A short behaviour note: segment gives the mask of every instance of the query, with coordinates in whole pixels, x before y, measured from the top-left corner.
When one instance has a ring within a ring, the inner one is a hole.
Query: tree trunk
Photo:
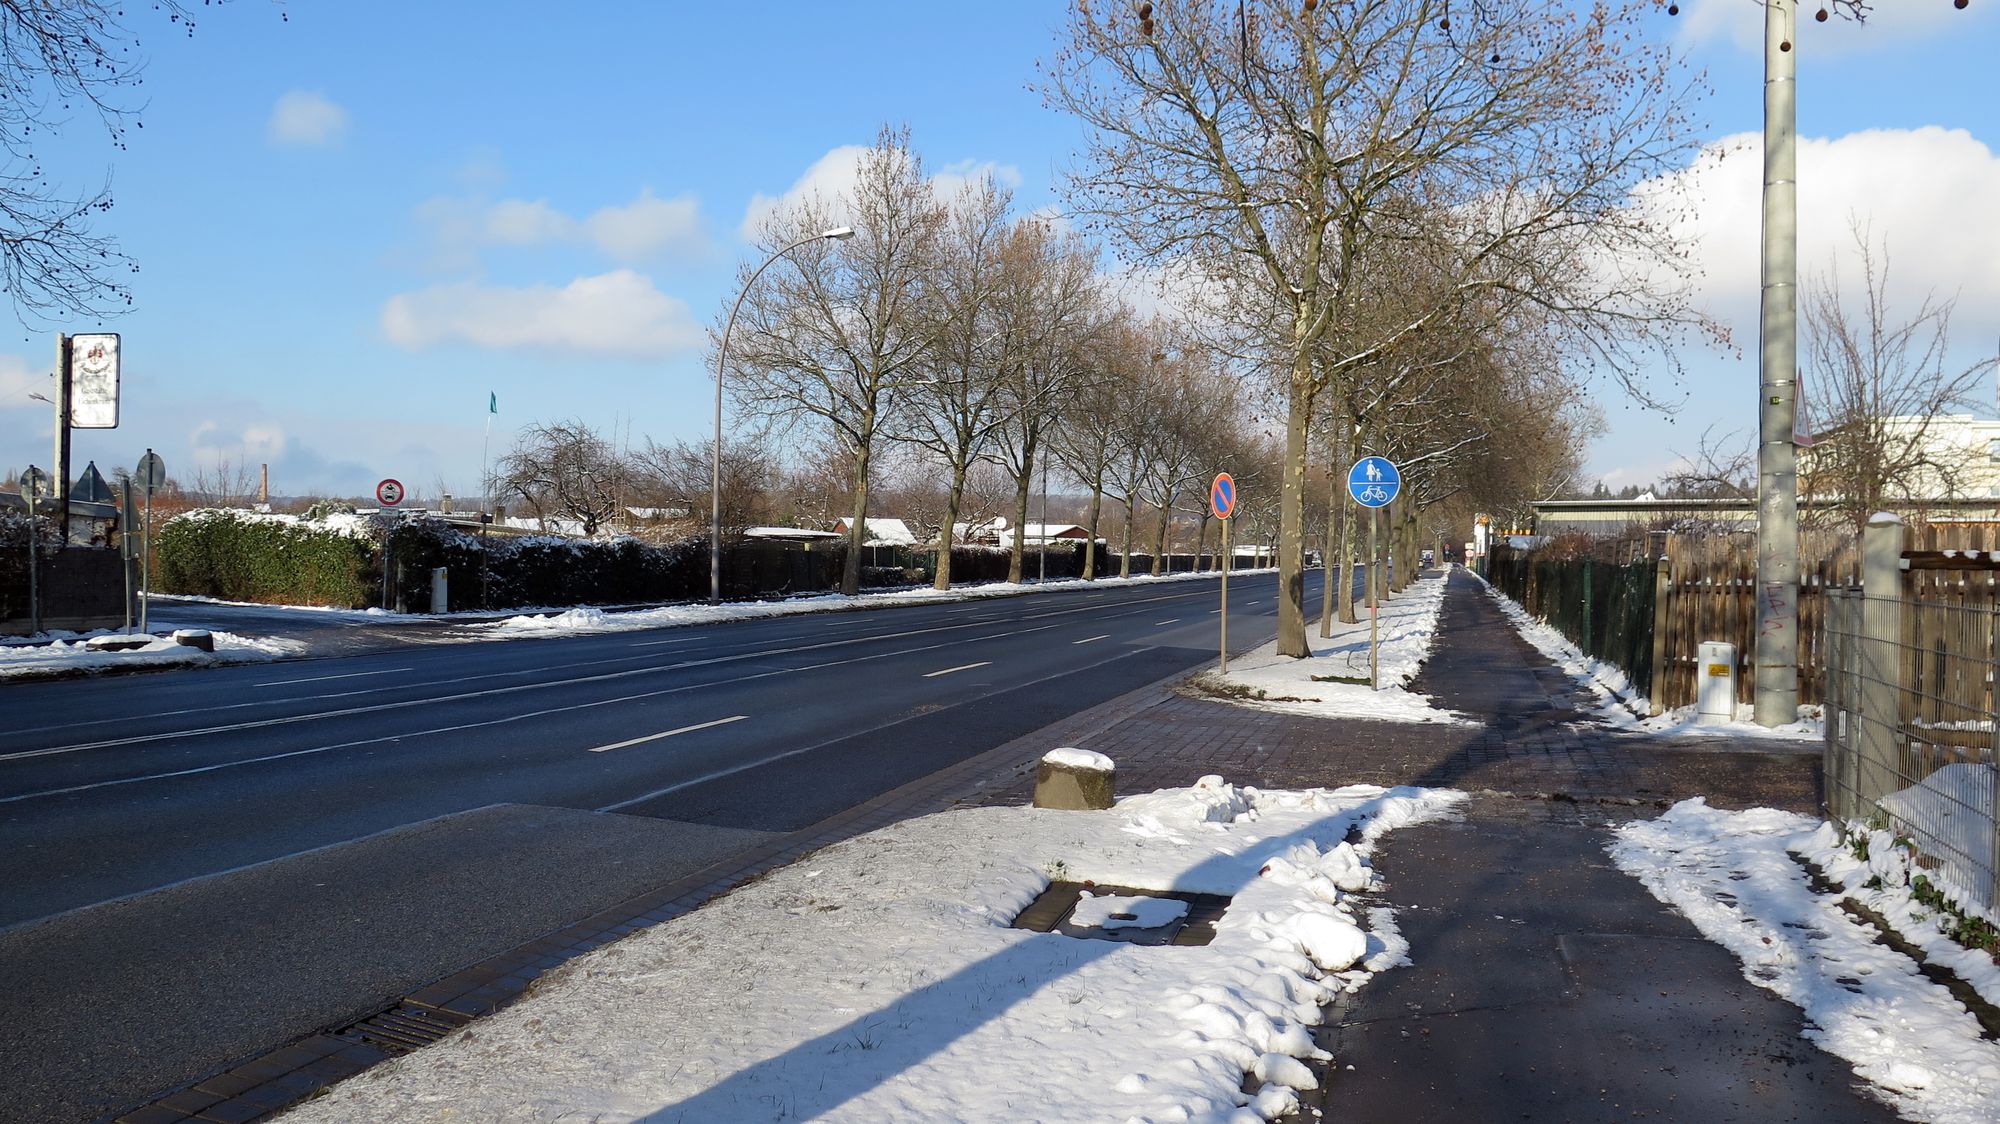
[[[1123,535],[1123,549],[1120,570],[1120,578],[1129,578],[1131,569],[1134,522],[1136,503],[1136,493],[1128,493],[1124,496],[1125,512]]]
[[[952,482],[948,497],[944,523],[939,535],[940,547],[935,568],[933,587],[941,591],[950,589],[951,583],[951,548],[954,538],[954,529],[962,500],[966,469],[963,462],[954,465]]]
[[[1311,383],[1310,354],[1302,345],[1297,350],[1290,388],[1280,503],[1277,654],[1302,658],[1312,655],[1306,634],[1303,601],[1302,545],[1305,468],[1314,391]]]
[[[1102,479],[1101,475],[1093,482],[1089,515],[1088,536],[1082,578],[1087,581],[1096,579],[1098,527],[1100,519],[1102,496]]]
[[[1346,519],[1346,499],[1340,469],[1343,463],[1344,442],[1342,438],[1344,419],[1336,418],[1330,433],[1329,507],[1323,559],[1324,576],[1320,636],[1325,639],[1331,637],[1331,626],[1340,598],[1340,586],[1344,586],[1351,572],[1340,552]]]
[[[1198,532],[1191,566],[1191,570],[1203,570],[1202,562],[1206,544],[1206,531],[1212,517],[1209,510],[1205,505],[1198,514]]]
[[[1035,443],[1032,438],[1023,444],[1023,471],[1016,481],[1016,515],[1013,546],[1009,567],[1008,582],[1016,584],[1022,583],[1024,572],[1025,526],[1033,477]]]
[[[1169,505],[1165,503],[1155,505],[1160,519],[1156,540],[1154,557],[1151,573],[1158,576],[1169,569],[1167,561],[1168,537],[1170,528]]]
[[[847,539],[847,556],[844,562],[841,590],[846,596],[858,595],[862,558],[861,554],[868,495],[870,441],[864,439],[857,453],[855,470],[852,482],[854,490],[854,506]]]

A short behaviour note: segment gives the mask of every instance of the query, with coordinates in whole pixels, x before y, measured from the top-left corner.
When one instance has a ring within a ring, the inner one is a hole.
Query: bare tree
[[[128,90],[139,84],[143,66],[139,40],[122,24],[124,9],[98,0],[70,0],[60,3],[8,0],[0,5],[0,148],[4,148],[5,169],[0,171],[0,284],[21,320],[76,314],[88,318],[116,312],[131,304],[131,291],[121,277],[134,269],[111,238],[93,232],[93,220],[113,207],[110,186],[75,194],[58,186],[45,175],[37,147],[66,124],[56,113],[80,108],[95,116],[116,148],[123,149],[125,131],[137,112],[123,101]],[[151,6],[190,35],[195,27],[188,7],[177,0],[161,0]]]
[[[1009,421],[1007,386],[1002,378],[1010,342],[1002,302],[1011,193],[982,176],[949,201],[938,245],[939,263],[931,308],[933,342],[924,369],[928,377],[913,385],[904,397],[897,427],[900,440],[935,455],[945,473],[937,526],[939,547],[933,585],[941,590],[951,587],[951,548],[970,469],[991,448],[996,432]]]
[[[1004,249],[1003,288],[996,306],[1002,325],[1001,383],[1005,405],[992,459],[1006,471],[1015,488],[1013,539],[1008,581],[1022,581],[1029,499],[1037,469],[1045,466],[1045,446],[1072,392],[1091,372],[1087,356],[1093,338],[1104,324],[1103,294],[1095,269],[1095,252],[1076,235],[1053,232],[1041,221],[1029,219],[1015,223]]]
[[[1086,370],[1066,400],[1050,438],[1049,452],[1087,492],[1085,557],[1081,577],[1093,581],[1101,564],[1097,544],[1103,499],[1121,448],[1126,442],[1130,399],[1140,374],[1156,347],[1130,309],[1121,307],[1109,313],[1106,329],[1098,333],[1079,359]]]
[[[579,523],[583,534],[590,537],[619,511],[631,474],[610,443],[580,420],[532,424],[520,433],[513,448],[496,464],[488,489],[521,497],[544,523],[555,517]]]
[[[631,498],[644,506],[685,514],[667,516],[666,525],[685,533],[707,526],[699,517],[714,482],[713,439],[694,442],[682,440],[663,445],[650,440],[632,458]],[[769,519],[772,505],[768,491],[774,473],[770,455],[761,441],[725,440],[722,451],[721,524],[725,536],[738,535],[746,528]]]
[[[1496,294],[1477,309],[1490,318],[1533,303],[1572,326],[1571,338],[1606,370],[1633,382],[1639,349],[1692,321],[1669,227],[1629,207],[1633,187],[1681,164],[1695,142],[1682,117],[1689,99],[1670,49],[1651,44],[1638,26],[1654,6],[1651,0],[1621,0],[1580,12],[1561,0],[1532,0],[1502,9],[1477,6],[1453,22],[1443,0],[1300,3],[1290,0],[1087,6],[1073,5],[1068,43],[1045,73],[1050,101],[1079,116],[1090,131],[1089,167],[1075,186],[1080,207],[1144,260],[1187,259],[1279,326],[1287,424],[1281,511],[1279,652],[1308,656],[1303,620],[1302,519],[1307,444],[1315,397],[1330,384],[1348,382],[1384,352],[1467,312],[1473,296]],[[1436,298],[1400,321],[1377,324],[1354,314],[1382,276],[1370,267],[1388,245],[1419,246],[1442,283],[1429,286]]]
[[[1801,483],[1809,504],[1858,530],[1872,513],[1892,504],[1920,509],[1926,501],[1962,495],[1971,461],[1988,457],[1988,449],[1967,449],[1940,439],[1940,416],[1969,406],[1998,361],[1990,358],[1960,367],[1949,361],[1949,325],[1956,301],[1928,293],[1907,319],[1892,314],[1888,295],[1890,264],[1886,242],[1877,250],[1864,227],[1853,225],[1852,232],[1863,273],[1857,309],[1843,293],[1837,262],[1808,284],[1804,311],[1808,335],[1808,365],[1816,410],[1825,420],[1801,458]]]
[[[196,461],[186,490],[206,504],[225,507],[248,507],[258,492],[259,477],[247,462],[231,457],[225,453],[217,453],[212,459]]]
[[[815,198],[767,221],[760,241],[767,249],[807,241],[780,261],[747,299],[739,323],[741,347],[732,346],[738,401],[750,412],[779,427],[814,426],[831,434],[852,456],[852,508],[842,589],[850,595],[858,593],[871,464],[904,382],[917,377],[933,343],[927,308],[936,269],[936,244],[942,216],[906,132],[885,128],[859,161],[854,187],[838,199]],[[850,240],[809,240],[813,232],[849,224],[858,232]]]

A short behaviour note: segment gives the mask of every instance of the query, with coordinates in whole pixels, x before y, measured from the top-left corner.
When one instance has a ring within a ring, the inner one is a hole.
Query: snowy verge
[[[144,647],[119,651],[92,651],[87,645],[92,637],[122,634],[110,630],[84,634],[57,632],[55,642],[0,646],[0,678],[30,678],[143,667],[189,667],[270,661],[302,653],[306,646],[295,640],[241,637],[227,632],[212,632],[215,651],[206,652],[164,637],[153,637]]]
[[[1732,812],[1709,808],[1701,797],[1680,802],[1658,819],[1619,826],[1609,850],[1615,863],[1742,961],[1746,978],[1800,1007],[1808,1018],[1804,1036],[1850,1063],[1903,1117],[1940,1124],[2000,1121],[2000,1044],[1981,1039],[1977,1020],[1943,987],[1925,978],[1909,958],[1875,941],[1874,930],[1843,912],[1837,896],[1815,893],[1791,850],[1831,863],[1837,835],[1831,826],[1802,815],[1768,809]],[[1993,979],[1975,985],[1991,998]]]
[[[1753,704],[1740,704],[1731,723],[1700,724],[1697,706],[1685,706],[1648,718],[1653,705],[1621,667],[1586,655],[1558,631],[1533,617],[1521,606],[1485,580],[1479,579],[1522,637],[1576,681],[1589,687],[1601,702],[1594,716],[1617,728],[1677,736],[1763,737],[1785,740],[1823,740],[1824,734],[1820,706],[1801,705],[1797,722],[1769,728],[1755,724]]]
[[[1404,960],[1408,950],[1379,904],[1352,894],[1379,886],[1365,856],[1385,831],[1449,814],[1462,793],[1368,786],[1286,792],[1237,787],[1210,776],[1193,787],[1128,797],[1106,813],[1007,808],[960,809],[895,825],[822,850],[686,915],[581,958],[534,985],[523,1000],[427,1049],[367,1071],[285,1115],[288,1124],[363,1120],[828,1121],[1267,1120],[1298,1107],[1297,1091],[1317,1085],[1308,1061],[1325,1060],[1308,1032],[1331,997]],[[1235,895],[1206,947],[1145,947],[1012,929],[1008,924],[1054,877],[1107,884]]]
[[[1305,660],[1278,655],[1276,640],[1230,661],[1228,675],[1209,672],[1192,681],[1194,689],[1262,710],[1330,717],[1415,722],[1465,723],[1464,719],[1434,704],[1429,697],[1407,689],[1429,654],[1436,635],[1446,581],[1442,576],[1418,579],[1402,593],[1383,600],[1376,626],[1379,633],[1378,670],[1379,691],[1369,688],[1369,623],[1365,616],[1357,624],[1334,623],[1331,638],[1309,637],[1314,654]]]
[[[1197,580],[1220,580],[1219,572],[1196,572],[1114,578],[1014,583],[1002,582],[940,590],[930,588],[864,593],[852,597],[834,593],[775,602],[715,604],[690,603],[643,610],[615,611],[583,606],[548,614],[524,614],[474,628],[509,638],[594,634],[884,607],[966,601],[1036,593],[1097,589]],[[1234,571],[1235,575],[1275,573],[1273,569]]]

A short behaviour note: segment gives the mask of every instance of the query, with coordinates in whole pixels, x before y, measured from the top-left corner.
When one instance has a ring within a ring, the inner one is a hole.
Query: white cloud
[[[851,192],[858,179],[857,163],[870,150],[868,146],[847,145],[834,148],[821,157],[782,195],[774,197],[760,193],[753,195],[739,229],[739,235],[746,241],[755,241],[759,236],[761,225],[774,213],[789,211],[816,197],[832,203],[839,197]],[[1017,167],[990,161],[982,162],[968,159],[945,165],[932,175],[929,182],[934,196],[941,200],[948,199],[965,185],[983,176],[989,176],[1000,186],[1011,188],[1020,186],[1023,178]],[[844,217],[836,211],[830,218],[839,222]]]
[[[857,180],[857,166],[861,157],[869,150],[867,146],[847,145],[834,148],[819,159],[782,195],[773,197],[760,193],[753,195],[738,231],[744,241],[756,241],[762,222],[775,212],[788,211],[815,197],[831,200],[852,190]]]
[[[1912,310],[1932,290],[1942,299],[1959,296],[1953,331],[1959,339],[1992,338],[2000,322],[2000,225],[1985,219],[1986,202],[2000,197],[2000,157],[1966,131],[1926,127],[1913,130],[1871,130],[1834,138],[1801,139],[1798,146],[1798,265],[1802,284],[1840,260],[1843,284],[1856,284],[1850,217],[1867,226],[1876,242],[1887,241],[1891,266],[1890,311]],[[1690,168],[1647,184],[1640,193],[1662,209],[1678,204],[1677,227],[1695,238],[1701,304],[1712,313],[1730,320],[1738,343],[1754,349],[1761,278],[1761,136],[1744,133],[1712,142]]]
[[[602,207],[580,221],[543,199],[508,198],[491,203],[473,198],[438,196],[417,205],[414,218],[427,230],[431,248],[427,265],[442,270],[463,270],[476,266],[480,249],[492,246],[533,246],[588,242],[615,261],[626,263],[703,256],[709,248],[697,196],[689,195],[662,200],[646,187],[631,203]]]
[[[280,425],[268,422],[253,423],[231,429],[213,418],[197,424],[187,437],[191,450],[197,460],[227,462],[243,469],[253,463],[269,462],[280,458],[287,449],[287,433]]]
[[[563,287],[541,285],[515,288],[461,281],[394,296],[382,307],[381,324],[386,337],[400,346],[415,350],[454,340],[489,348],[562,351],[650,358],[701,348],[706,336],[684,301],[658,291],[648,277],[628,269],[576,279]]]
[[[492,244],[513,245],[531,245],[545,242],[566,240],[575,236],[577,225],[575,221],[542,200],[528,201],[516,199],[507,199],[495,204],[485,212],[481,225],[484,241]]]
[[[1944,0],[1889,0],[1872,4],[1865,23],[1858,24],[1834,13],[1823,25],[1812,18],[1819,5],[1801,0],[1796,46],[1802,57],[1834,56],[1890,47],[1942,34],[1967,34],[1969,21],[1987,15],[1978,9],[1960,11]],[[1766,5],[1760,0],[1690,0],[1683,7],[1679,37],[1683,45],[1699,45],[1720,39],[1743,51],[1762,54]]]
[[[349,121],[349,115],[345,109],[319,92],[295,90],[279,96],[266,128],[270,143],[287,146],[317,147],[337,143],[344,137]]]
[[[697,197],[690,195],[660,200],[647,188],[629,205],[604,207],[590,215],[583,225],[591,240],[612,259],[627,262],[645,261],[665,256],[690,257],[705,253],[708,243],[702,225]]]

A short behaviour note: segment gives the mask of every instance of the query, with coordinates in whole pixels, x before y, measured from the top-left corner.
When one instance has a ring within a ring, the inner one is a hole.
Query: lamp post
[[[726,321],[719,347],[715,376],[716,388],[715,396],[711,510],[711,578],[710,603],[720,603],[720,480],[722,455],[723,383],[728,344],[734,320],[751,287],[764,270],[784,255],[802,246],[821,239],[844,240],[854,237],[855,231],[852,227],[837,227],[796,241],[772,253],[747,279]]]

